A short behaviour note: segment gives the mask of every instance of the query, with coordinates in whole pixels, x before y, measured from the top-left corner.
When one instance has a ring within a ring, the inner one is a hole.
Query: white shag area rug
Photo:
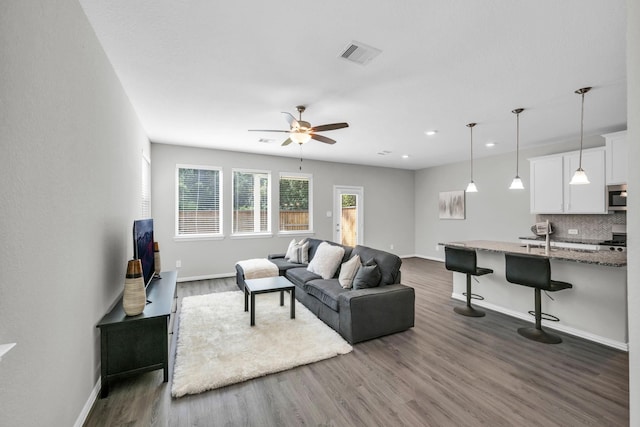
[[[255,326],[251,327],[249,313],[244,311],[244,295],[240,290],[182,298],[176,353],[171,392],[173,397],[180,397],[189,394],[194,394],[337,356],[351,352],[353,348],[338,334],[296,300],[295,319],[290,319],[290,295],[285,293],[285,306],[279,306],[279,292],[256,295]]]

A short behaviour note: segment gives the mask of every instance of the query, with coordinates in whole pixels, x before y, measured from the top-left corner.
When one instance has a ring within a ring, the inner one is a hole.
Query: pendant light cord
[[[583,132],[584,112],[584,99],[585,93],[584,90],[581,94],[582,99],[581,106],[581,124],[580,145],[579,164],[579,168],[581,171],[582,167],[581,165],[582,161],[583,139]]]
[[[471,177],[470,181],[473,182],[473,128],[475,125],[475,123],[471,123],[467,125],[470,129],[470,167]]]
[[[471,134],[470,141],[470,154],[471,166],[470,170],[471,174],[471,181],[473,181],[473,144],[472,146],[473,138],[472,136],[473,130],[472,126],[470,129],[470,136]]]
[[[519,114],[521,113],[517,113],[516,115],[517,119],[517,141],[516,160],[516,177],[519,177]]]

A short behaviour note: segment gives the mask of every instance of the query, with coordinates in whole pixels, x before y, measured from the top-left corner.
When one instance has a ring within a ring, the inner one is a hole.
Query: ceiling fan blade
[[[282,114],[285,114],[285,118],[291,127],[292,128],[297,127],[295,128],[299,127],[299,123],[298,122],[293,115],[287,112],[282,112]]]
[[[321,125],[312,127],[310,130],[313,132],[318,132],[332,130],[338,129],[345,128],[349,126],[348,123],[337,123]]]
[[[247,131],[264,132],[273,132],[288,133],[291,131],[287,130],[270,130],[254,129],[250,129]]]
[[[326,137],[322,135],[314,134],[312,132],[311,137],[311,138],[319,141],[325,143],[330,144],[334,144],[337,142],[336,141],[330,138]]]
[[[288,139],[284,141],[281,145],[284,146],[286,146],[293,142],[291,138],[288,138]]]

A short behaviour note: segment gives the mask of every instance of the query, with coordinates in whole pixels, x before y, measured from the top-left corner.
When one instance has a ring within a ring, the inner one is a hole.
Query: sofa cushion
[[[353,290],[378,287],[380,283],[381,279],[381,274],[378,266],[374,261],[369,261],[364,265],[360,266],[354,278],[353,283]]]
[[[340,286],[339,282],[335,279],[323,280],[325,279],[318,279],[305,283],[305,291],[309,294],[315,297],[335,311],[339,311],[339,307],[338,298],[341,293],[350,291],[348,289],[344,289]]]
[[[383,251],[359,245],[353,249],[352,254],[355,255],[359,255],[362,260],[368,260],[372,259],[379,267],[381,275],[380,286],[399,283],[400,275],[400,267],[402,263],[401,259],[396,255]]]
[[[350,289],[352,286],[353,280],[357,272],[361,265],[360,256],[356,255],[349,260],[341,265],[338,279],[341,286],[346,289]]]
[[[331,245],[326,242],[322,242],[317,249],[307,268],[311,272],[318,274],[325,280],[333,278],[339,266],[340,266],[345,252],[342,246]]]
[[[269,260],[277,266],[281,275],[285,275],[283,273],[292,268],[297,268],[304,267],[306,270],[306,265],[298,263],[294,263],[290,261],[288,261],[284,258],[269,258]]]
[[[304,289],[304,285],[311,280],[319,279],[322,277],[314,273],[308,271],[306,267],[298,267],[296,268],[292,268],[287,270],[285,276],[292,282],[296,285],[302,288],[306,291],[306,289]]]

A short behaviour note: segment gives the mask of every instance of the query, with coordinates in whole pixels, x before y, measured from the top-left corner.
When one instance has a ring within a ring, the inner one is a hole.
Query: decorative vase
[[[146,294],[142,270],[142,265],[140,259],[130,260],[129,259],[127,268],[123,298],[123,308],[127,316],[135,316],[141,314],[144,310],[146,302]]]
[[[159,277],[161,270],[161,262],[158,242],[154,242],[154,274]]]

